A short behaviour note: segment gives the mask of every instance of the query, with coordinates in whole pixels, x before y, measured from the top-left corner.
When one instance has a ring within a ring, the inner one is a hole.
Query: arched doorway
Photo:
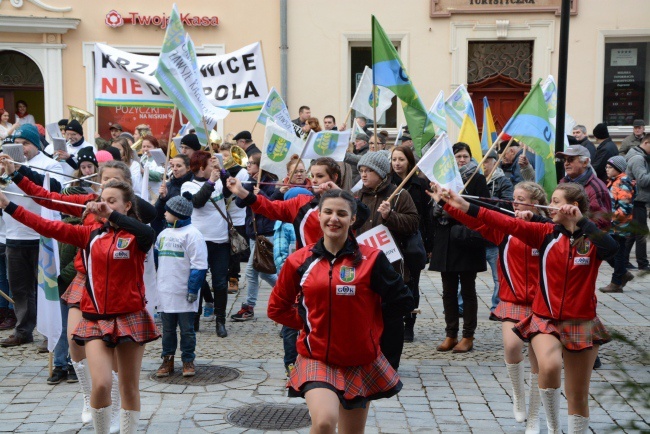
[[[14,50],[2,50],[0,53],[0,108],[4,108],[10,112],[10,122],[15,122],[15,105],[16,101],[23,100],[27,102],[28,106],[28,112],[33,115],[37,123],[45,125],[44,79],[39,67],[29,56]]]

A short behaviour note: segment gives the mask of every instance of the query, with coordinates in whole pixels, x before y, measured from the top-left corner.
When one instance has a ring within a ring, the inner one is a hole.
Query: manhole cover
[[[157,377],[155,371],[150,374],[149,379],[163,383],[181,385],[189,385],[202,386],[223,383],[234,380],[240,377],[241,372],[235,369],[226,367],[212,365],[204,366],[196,365],[196,375],[192,377],[182,377],[182,368],[175,369],[174,373],[167,377]]]
[[[311,425],[311,421],[307,405],[271,404],[255,404],[253,405],[241,407],[227,413],[225,418],[227,422],[238,427],[267,430],[292,430],[307,427]]]

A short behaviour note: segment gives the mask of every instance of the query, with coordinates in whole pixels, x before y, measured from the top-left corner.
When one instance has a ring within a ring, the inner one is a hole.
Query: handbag
[[[244,252],[249,248],[249,246],[245,238],[238,232],[234,226],[230,216],[227,211],[225,215],[218,206],[214,199],[210,198],[210,200],[217,210],[221,215],[228,223],[228,228],[230,247],[230,254],[234,256]]]
[[[277,269],[275,265],[273,253],[273,243],[264,236],[258,234],[256,224],[255,213],[252,213],[253,224],[255,235],[255,245],[253,261],[253,267],[256,271],[268,274],[277,274]]]
[[[423,239],[419,230],[419,229],[414,233],[407,236],[397,237],[398,246],[402,254],[405,266],[412,270],[422,271],[426,267],[427,257]],[[397,198],[392,209],[395,209],[401,193],[401,191],[397,196]]]

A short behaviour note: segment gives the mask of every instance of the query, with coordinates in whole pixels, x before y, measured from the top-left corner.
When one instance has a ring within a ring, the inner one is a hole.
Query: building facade
[[[371,63],[371,14],[375,15],[399,51],[402,60],[426,107],[430,105],[441,89],[447,96],[460,84],[466,84],[474,100],[479,128],[482,121],[482,98],[488,96],[498,129],[502,127],[535,81],[557,74],[561,0],[441,0],[377,1],[222,0],[209,2],[177,2],[199,54],[225,54],[257,41],[262,41],[268,85],[281,91],[294,118],[300,105],[308,105],[315,116],[334,115],[340,124],[346,116],[351,98],[364,66]],[[122,2],[91,2],[80,0],[20,0],[0,3],[0,104],[13,114],[15,101],[24,99],[39,123],[51,123],[68,116],[68,104],[96,114],[85,122],[86,131],[105,133],[112,122],[156,124],[155,133],[169,127],[171,109],[120,107],[98,109],[95,105],[93,47],[97,41],[133,53],[152,55],[159,53],[173,1],[141,0],[130,6]],[[615,138],[630,134],[633,119],[643,118],[648,125],[650,114],[650,28],[650,3],[645,0],[573,0],[571,8],[567,102],[567,113],[590,130],[604,120]],[[219,126],[221,134],[254,128],[257,112],[232,112]],[[390,130],[405,122],[398,103],[377,124]],[[254,130],[254,139],[261,141],[264,128]],[[450,125],[450,137],[457,131]]]

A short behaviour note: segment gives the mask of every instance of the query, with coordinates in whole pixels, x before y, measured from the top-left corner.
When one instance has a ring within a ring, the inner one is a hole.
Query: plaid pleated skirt
[[[611,341],[611,336],[605,327],[597,316],[591,320],[567,320],[559,321],[540,317],[533,314],[522,321],[516,324],[513,330],[519,337],[528,342],[536,335],[542,333],[547,334],[551,334],[557,337],[565,348],[570,351],[580,351],[591,348],[595,345],[601,345]]]
[[[159,333],[152,317],[146,309],[122,315],[109,319],[94,320],[82,319],[73,332],[73,338],[79,345],[83,345],[88,341],[96,339],[102,339],[108,346],[112,348],[123,342],[135,342],[142,345],[157,339],[161,336]]]
[[[532,314],[532,308],[528,305],[523,305],[505,301],[500,301],[494,311],[490,315],[490,320],[497,321],[518,323],[522,321]]]
[[[287,386],[290,397],[304,397],[307,391],[317,388],[327,388],[336,393],[344,409],[366,408],[368,401],[395,396],[401,389],[402,384],[397,373],[390,365],[384,355],[380,354],[378,358],[369,364],[360,366],[344,367],[327,364],[323,362],[298,355],[294,369],[291,373]]]
[[[81,299],[85,290],[86,275],[82,273],[78,272],[75,277],[64,293],[60,298],[70,307],[74,307],[79,308],[80,306]]]

